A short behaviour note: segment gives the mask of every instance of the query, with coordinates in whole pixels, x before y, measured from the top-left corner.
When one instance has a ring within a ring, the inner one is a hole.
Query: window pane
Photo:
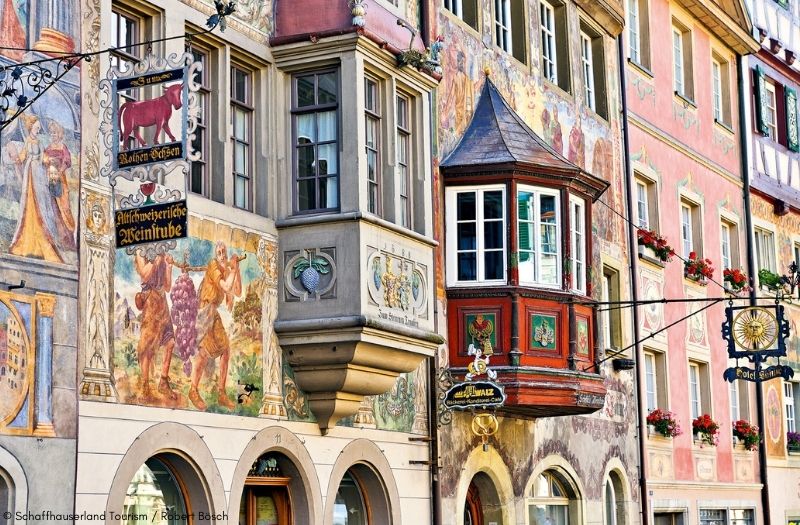
[[[326,144],[318,146],[319,166],[318,174],[321,175],[337,174],[338,170],[336,150],[336,143],[332,144]]]
[[[457,216],[457,220],[476,220],[476,197],[475,193],[458,193],[456,198]]]
[[[296,120],[297,132],[297,144],[306,144],[316,142],[316,135],[315,114],[305,114],[303,115],[298,115]]]
[[[529,505],[529,521],[530,525],[568,525],[568,510],[566,505],[546,505],[539,504],[535,505]]]
[[[298,181],[298,206],[299,210],[308,210],[317,208],[316,193],[316,179],[312,178]]]
[[[318,138],[319,142],[331,141],[336,140],[336,111],[328,111],[317,114],[318,122]]]
[[[320,193],[319,200],[322,208],[333,208],[338,207],[338,177],[327,177],[319,179]]]
[[[501,191],[489,191],[484,193],[484,219],[497,219],[503,217],[503,200]]]
[[[543,254],[541,258],[541,275],[539,281],[545,284],[558,284],[557,273],[557,259],[555,255],[547,255]]]
[[[501,221],[488,221],[484,223],[484,249],[502,249],[504,244],[504,238],[503,225]]]
[[[503,250],[498,251],[493,251],[485,252],[484,257],[484,278],[487,280],[495,280],[503,278],[504,265],[503,262]]]
[[[296,82],[297,96],[297,107],[311,106],[315,104],[314,89],[314,75],[310,75],[306,76],[298,77]]]
[[[246,140],[248,136],[248,112],[238,108],[234,108],[234,136],[239,139]]]
[[[243,174],[247,173],[247,149],[245,145],[238,142],[234,142],[234,170],[236,173]]]
[[[315,175],[314,162],[315,164],[315,151],[313,146],[306,146],[297,148],[298,164],[297,172],[299,178],[310,177]]]
[[[476,254],[474,253],[462,253],[458,254],[458,280],[477,280],[476,258]]]
[[[235,179],[234,198],[234,202],[235,206],[242,208],[248,208],[247,195],[247,180],[244,178],[236,176]]]
[[[337,74],[334,72],[323,74],[318,76],[319,87],[318,98],[318,104],[321,105],[325,104],[336,103],[338,98],[337,91]]]
[[[477,246],[476,241],[476,223],[463,223],[458,225],[457,228],[458,250],[475,250]]]

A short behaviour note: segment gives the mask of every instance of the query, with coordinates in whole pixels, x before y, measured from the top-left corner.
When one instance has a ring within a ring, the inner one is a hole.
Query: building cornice
[[[729,46],[737,53],[743,55],[755,53],[760,49],[760,45],[752,36],[752,25],[743,2],[739,0],[732,0],[728,1],[735,9],[736,20],[714,1],[710,0],[677,0],[678,4],[685,8],[702,22],[710,32]]]
[[[735,175],[718,164],[692,149],[672,136],[658,128],[640,116],[630,111],[629,110],[628,117],[630,123],[665,144],[682,153],[699,164],[723,177],[730,182],[740,187],[744,186],[742,180]]]

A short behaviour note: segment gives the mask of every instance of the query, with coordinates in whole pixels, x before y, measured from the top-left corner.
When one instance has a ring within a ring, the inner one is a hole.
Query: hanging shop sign
[[[732,367],[725,370],[724,379],[731,382],[735,380],[744,380],[754,382],[759,382],[781,377],[787,380],[791,379],[794,375],[794,371],[790,366],[782,365],[775,365],[760,370],[757,372],[750,368],[742,366],[738,367]]]
[[[762,368],[762,364],[770,357],[780,358],[786,356],[786,340],[790,335],[789,321],[785,318],[783,305],[774,304],[767,306],[730,306],[726,308],[726,319],[722,325],[722,337],[727,342],[729,358],[737,360],[737,366],[726,369],[722,377],[729,382],[741,380],[759,383],[780,377],[790,379],[795,374],[791,367],[780,364]],[[738,359],[745,359],[754,364],[753,368],[738,365]]]
[[[728,354],[731,359],[762,357],[781,357],[786,356],[786,339],[789,335],[789,322],[784,316],[784,306],[779,304],[767,306],[730,306],[726,308],[726,319],[722,325],[722,335],[728,346]]]
[[[100,83],[102,116],[101,129],[106,160],[101,171],[102,175],[108,178],[111,186],[117,248],[124,248],[130,254],[143,249],[148,256],[174,248],[176,240],[187,237],[188,221],[187,197],[191,162],[199,159],[199,153],[192,150],[199,112],[197,92],[200,86],[195,80],[202,64],[193,61],[193,54],[187,53],[158,57],[149,53],[139,62],[129,66],[123,61],[110,68],[105,79]]]
[[[463,410],[481,407],[498,407],[504,404],[506,397],[502,387],[490,381],[477,381],[473,382],[464,382],[455,384],[445,393],[444,404],[448,409],[456,409]]]
[[[174,201],[129,209],[119,209],[115,211],[116,241],[116,248],[123,248],[146,243],[166,241],[187,237],[187,228],[188,211],[185,200]]]

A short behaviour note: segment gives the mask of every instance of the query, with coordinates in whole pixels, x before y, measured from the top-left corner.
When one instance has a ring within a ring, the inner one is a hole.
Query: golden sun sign
[[[736,315],[733,321],[733,327],[732,331],[736,344],[741,348],[751,351],[770,349],[775,344],[778,334],[778,323],[774,314],[765,308],[757,307],[750,307],[742,310]]]

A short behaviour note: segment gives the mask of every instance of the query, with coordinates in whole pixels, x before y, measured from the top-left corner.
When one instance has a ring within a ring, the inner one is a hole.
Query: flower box
[[[661,436],[667,438],[671,438],[682,434],[682,431],[673,413],[672,412],[656,408],[648,414],[646,420],[648,425],[648,429],[652,427],[654,435]]]
[[[708,414],[704,414],[693,420],[692,425],[694,437],[696,444],[699,440],[699,446],[707,445],[714,446],[718,445],[719,431],[719,425]]]
[[[688,259],[684,263],[684,276],[688,279],[696,282],[701,285],[706,285],[708,280],[713,279],[714,268],[710,259],[699,257],[693,250],[689,255]]]
[[[761,439],[758,426],[751,424],[745,420],[739,420],[732,423],[732,433],[735,440],[741,443],[743,448],[749,451],[753,451],[757,449]]]

